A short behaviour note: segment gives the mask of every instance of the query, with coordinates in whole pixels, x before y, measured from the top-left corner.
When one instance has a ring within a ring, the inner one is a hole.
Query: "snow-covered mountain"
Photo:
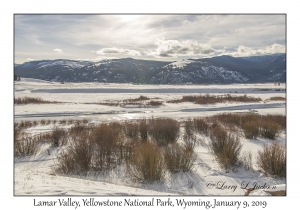
[[[50,81],[79,82],[98,82],[121,83],[126,83],[130,82],[134,83],[171,84],[192,83],[196,84],[201,83],[230,83],[273,82],[285,82],[286,78],[286,54],[277,54],[273,55],[246,57],[239,58],[228,56],[221,56],[210,58],[181,60],[173,62],[169,62],[142,60],[138,60],[129,58],[105,60],[97,62],[70,60],[49,60],[33,61],[14,66],[15,75],[31,78],[41,79]]]

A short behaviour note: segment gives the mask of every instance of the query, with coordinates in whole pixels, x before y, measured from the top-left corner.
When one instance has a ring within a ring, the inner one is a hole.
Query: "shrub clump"
[[[229,133],[221,127],[217,126],[211,130],[210,133],[210,138],[211,140],[209,145],[211,150],[216,157],[217,161],[219,162],[220,166],[226,170],[228,170],[233,167],[235,167],[238,161],[238,160],[242,146],[238,137],[232,133]]]
[[[94,169],[99,171],[108,170],[115,167],[117,163],[118,155],[117,146],[119,134],[114,128],[114,126],[107,124],[102,124],[99,126],[94,128],[91,132],[91,137],[94,149],[94,157],[93,159]]]
[[[169,102],[167,103],[177,103],[188,102],[192,102],[196,104],[213,104],[225,102],[260,102],[261,100],[261,98],[257,98],[246,96],[248,95],[238,96],[234,96],[230,94],[222,95],[215,95],[205,94],[207,95],[191,96],[184,96],[180,99],[167,101]]]
[[[133,122],[125,122],[125,124],[123,126],[123,130],[126,136],[130,138],[137,138],[139,134],[139,125],[137,123]]]
[[[271,139],[273,140],[274,139],[278,136],[280,131],[280,127],[277,123],[269,121],[264,121],[266,122],[261,122],[260,129],[260,136],[264,138]]]
[[[29,121],[21,121],[18,125],[18,126],[20,129],[25,128],[23,129],[29,128],[34,126],[33,122]]]
[[[249,150],[248,152],[244,152],[244,153],[241,157],[241,161],[246,171],[251,170],[253,171],[253,158],[252,158],[253,156],[251,152]]]
[[[286,129],[286,116],[282,115],[263,115],[265,116],[261,116],[262,120],[264,121],[268,121],[276,123],[280,126],[280,129]]]
[[[92,161],[93,149],[91,141],[87,136],[86,132],[81,135],[82,136],[77,136],[75,140],[70,143],[69,147],[65,149],[62,153],[58,155],[58,158],[57,171],[63,174],[84,174],[88,172],[91,167]]]
[[[38,151],[38,141],[37,141],[31,136],[23,132],[15,132],[14,147],[14,156],[17,157],[22,157],[35,155]]]
[[[252,122],[247,122],[242,125],[242,128],[244,132],[246,138],[249,139],[257,139],[259,137],[260,131],[259,125],[258,121],[250,121]]]
[[[141,95],[140,97],[133,99],[126,99],[122,101],[126,103],[130,102],[143,101],[151,99],[145,96]]]
[[[194,128],[198,133],[202,133],[203,134],[208,135],[209,131],[209,127],[207,123],[204,119],[200,118],[194,118],[193,122],[194,126]]]
[[[271,97],[265,101],[269,100],[272,101],[286,101],[286,98],[284,97],[278,96],[274,96],[276,97]]]
[[[148,123],[146,119],[141,119],[140,121],[139,119],[138,125],[138,129],[139,135],[142,140],[146,140],[148,139],[149,127]]]
[[[50,136],[50,141],[53,147],[58,147],[66,144],[67,142],[68,132],[62,128],[61,128],[57,126],[53,126],[52,129],[51,138]]]
[[[192,150],[189,149],[176,143],[175,144],[171,144],[166,147],[164,154],[164,156],[166,167],[171,173],[186,172],[192,171],[194,164],[195,156]]]
[[[286,150],[284,145],[274,142],[272,144],[268,145],[264,145],[262,150],[258,151],[257,162],[258,167],[266,173],[273,176],[284,177],[286,177]]]
[[[52,101],[54,102],[44,100],[38,97],[34,98],[35,97],[25,97],[23,98],[14,98],[14,104],[38,104],[53,103],[59,103],[55,101]]]
[[[59,155],[58,160],[58,165],[57,169],[60,173],[67,174],[85,174],[90,171],[99,172],[106,171],[116,167],[124,157],[130,156],[131,148],[120,140],[119,136],[122,130],[121,128],[121,124],[115,123],[111,123],[109,124],[102,124],[96,127],[88,128],[84,125],[74,125],[70,130],[70,143],[64,151]]]
[[[86,125],[78,123],[76,123],[70,128],[69,133],[71,136],[76,135],[74,136],[81,135],[79,134],[87,130],[88,128]]]
[[[185,134],[188,136],[190,136],[194,134],[194,129],[195,131],[194,127],[193,122],[191,119],[186,119],[188,120],[184,121],[184,126]]]
[[[197,138],[194,134],[189,134],[185,133],[183,137],[184,144],[186,149],[192,151],[194,151],[194,149],[199,143],[199,142]]]
[[[152,101],[151,99],[151,101],[146,104],[146,105],[151,106],[159,106],[163,105],[163,102],[159,101]]]
[[[133,159],[126,161],[127,170],[130,176],[133,181],[138,182],[150,184],[154,182],[163,182],[165,174],[165,169],[164,162],[163,153],[160,148],[156,145],[148,142],[145,142],[141,144],[142,145],[136,147],[133,153],[132,158]]]
[[[176,120],[168,118],[160,118],[156,119],[152,119],[151,122],[151,135],[152,137],[156,142],[159,146],[167,145],[167,144],[176,142],[179,136],[180,130],[180,126],[178,122]]]
[[[259,137],[270,139],[275,139],[279,134],[282,129],[286,129],[286,116],[280,115],[265,115],[261,116],[256,114],[249,113],[245,114],[221,114],[206,118],[208,122],[218,122],[223,124],[228,127],[235,126],[242,129],[244,133],[246,138],[255,139]]]

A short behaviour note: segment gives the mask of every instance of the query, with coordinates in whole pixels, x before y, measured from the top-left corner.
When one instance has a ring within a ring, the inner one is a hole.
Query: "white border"
[[[264,1],[258,0],[244,1],[236,0],[226,1],[222,0],[200,1],[199,0],[171,1],[154,0],[148,1],[121,1],[112,0],[108,1],[90,0],[86,0],[82,2],[57,0],[47,1],[41,1],[29,0],[25,1],[17,0],[13,1],[3,0],[1,6],[1,29],[0,38],[2,50],[1,55],[1,72],[3,76],[1,82],[2,95],[4,95],[2,110],[1,130],[4,134],[1,139],[1,182],[1,204],[4,209],[15,209],[19,207],[27,209],[33,209],[33,197],[14,197],[13,194],[13,131],[13,31],[13,14],[18,13],[209,13],[213,14],[220,13],[276,13],[287,14],[287,118],[288,120],[287,129],[288,160],[287,197],[260,197],[256,198],[232,197],[201,197],[205,199],[213,200],[215,198],[221,200],[267,200],[268,204],[267,209],[276,209],[297,206],[297,189],[299,181],[297,177],[299,173],[297,157],[298,151],[297,147],[300,141],[299,137],[295,135],[299,126],[296,120],[299,115],[298,106],[299,106],[298,93],[299,87],[296,86],[299,74],[299,55],[297,52],[299,45],[299,38],[298,34],[299,24],[299,14],[296,9],[298,5],[296,3],[279,1]],[[48,200],[53,200],[59,197],[52,197]]]

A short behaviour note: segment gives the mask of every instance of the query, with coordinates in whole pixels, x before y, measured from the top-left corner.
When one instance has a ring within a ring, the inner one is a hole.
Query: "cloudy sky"
[[[286,34],[286,15],[280,15],[158,15],[21,15],[15,14],[14,22],[15,63],[22,63],[33,60],[52,59],[76,59],[94,61],[106,59],[130,57],[138,59],[175,61],[179,59],[209,57],[223,55],[239,56],[260,55],[285,52]]]

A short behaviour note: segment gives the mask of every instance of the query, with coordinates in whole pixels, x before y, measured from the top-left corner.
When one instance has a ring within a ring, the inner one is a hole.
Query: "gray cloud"
[[[205,44],[198,43],[197,41],[189,40],[182,41],[174,40],[170,40],[158,39],[154,42],[157,47],[155,50],[149,51],[146,54],[150,56],[159,57],[175,57],[175,58],[183,56],[192,56],[190,57],[199,56],[203,56],[214,55],[218,54],[222,52],[222,50],[217,50],[212,48],[212,47]]]
[[[86,58],[91,60],[95,59],[99,56],[109,57],[138,56],[143,59],[149,59],[154,58],[162,60],[168,60],[176,58],[194,56],[199,57],[204,56],[212,56],[227,53],[237,56],[245,54],[262,54],[277,51],[284,51],[286,39],[285,35],[286,19],[286,15],[15,15],[15,58],[17,63],[22,63],[29,57],[35,57],[35,59],[53,59],[62,58],[75,59],[79,57]],[[46,49],[54,49],[53,46],[58,46],[62,49],[64,53],[51,53]],[[98,49],[97,53],[90,53],[96,49]],[[281,46],[275,45],[271,47],[275,43]]]
[[[274,43],[274,44],[264,47],[266,48],[259,49],[255,49],[242,45],[237,48],[236,52],[230,53],[228,53],[234,56],[245,56],[262,55],[270,54],[281,53],[285,53],[286,47],[282,45]]]
[[[141,53],[139,51],[135,50],[125,49],[121,48],[117,48],[113,47],[114,48],[104,48],[100,50],[99,49],[96,53],[100,55],[115,54],[127,55],[132,56],[141,56]]]
[[[62,50],[57,48],[53,50],[54,52],[58,53],[62,53]]]

